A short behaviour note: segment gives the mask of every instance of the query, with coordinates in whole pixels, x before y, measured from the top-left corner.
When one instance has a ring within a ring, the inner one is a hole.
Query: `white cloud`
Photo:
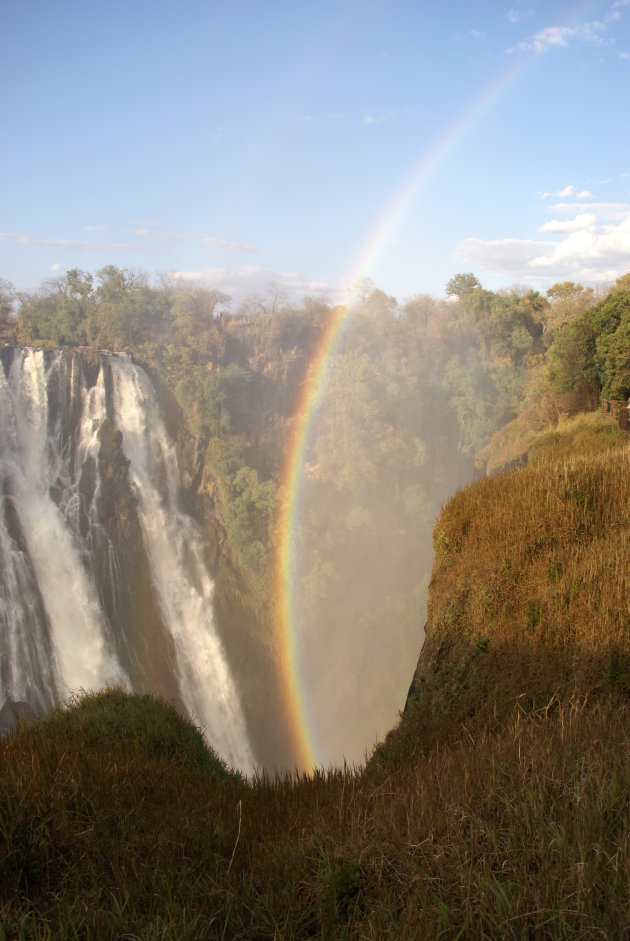
[[[86,225],[83,229],[84,232],[89,233],[104,233],[107,231],[107,227],[102,225]]]
[[[547,26],[507,50],[508,53],[519,52],[541,54],[553,48],[566,48],[571,42],[578,42],[598,46],[611,45],[615,40],[606,35],[610,28],[624,17],[620,10],[630,5],[626,0],[620,0],[613,4],[602,20],[593,20],[576,26],[556,25]],[[508,14],[508,21],[518,23],[518,19],[510,19],[510,14],[515,14],[518,18],[518,11],[511,10]]]
[[[26,233],[5,233],[0,233],[0,240],[11,241],[15,244],[25,247],[48,248],[57,248],[71,250],[106,251],[112,250],[131,251],[137,251],[137,246],[124,243],[115,243],[93,242],[85,240],[41,237]]]
[[[15,234],[8,234],[8,238],[12,238],[15,243],[24,246],[28,246],[48,248],[51,247],[73,249],[90,249],[91,243],[81,240],[57,238],[49,238],[36,236],[26,233],[17,233]]]
[[[581,230],[595,226],[596,222],[596,216],[591,213],[587,213],[576,216],[574,219],[564,220],[551,220],[539,228],[539,232],[561,233]]]
[[[506,15],[507,21],[512,24],[516,24],[520,22],[524,19],[529,17],[533,15],[534,11],[533,9],[522,10],[510,9]]]
[[[201,240],[206,245],[212,247],[222,249],[234,253],[256,253],[257,249],[251,245],[240,243],[230,241],[212,237],[206,237]]]
[[[510,53],[517,51],[522,52],[528,52],[541,53],[552,47],[566,47],[570,38],[574,35],[575,31],[572,27],[551,26],[544,28],[536,33],[528,39],[521,42],[507,50]]]
[[[390,110],[377,115],[367,112],[362,116],[361,122],[364,126],[379,125],[393,119],[394,115]]]
[[[593,204],[593,211],[578,214],[567,220],[551,220],[539,228],[540,232],[558,237],[554,239],[542,240],[508,238],[493,240],[469,238],[460,243],[455,252],[457,257],[495,276],[545,285],[560,280],[577,280],[588,283],[606,282],[613,280],[630,269],[630,204],[601,204]],[[566,204],[560,204],[560,208],[566,209]]]
[[[306,295],[319,295],[338,291],[337,287],[322,280],[310,279],[296,272],[275,272],[259,266],[248,265],[235,269],[224,267],[209,267],[194,271],[173,270],[168,273],[177,280],[204,283],[228,295],[232,300],[234,310],[245,300],[255,294],[265,294],[271,284],[276,287],[292,301],[298,301]]]
[[[50,265],[50,269],[49,269],[52,273],[56,273],[60,271],[63,267],[58,263],[54,263]]]
[[[548,210],[555,213],[570,214],[581,213],[587,210],[596,214],[599,221],[623,221],[627,216],[630,211],[630,205],[626,202],[609,202],[595,201],[591,203],[557,203],[549,206]]]
[[[134,234],[144,238],[149,238],[161,241],[183,241],[185,237],[181,234],[168,231],[162,231],[153,229],[149,227],[142,227],[134,229]]]
[[[549,198],[551,196],[566,198],[575,194],[575,187],[572,185],[568,185],[561,190],[555,191],[546,191],[541,194],[543,199]]]
[[[553,248],[542,255],[534,258],[530,262],[530,267],[551,267],[566,264],[574,271],[580,269],[588,270],[593,278],[593,272],[603,269],[607,272],[618,265],[620,274],[625,272],[630,265],[630,214],[622,223],[599,226],[590,226],[584,229],[570,232],[565,240],[553,244]]]
[[[577,194],[577,198],[580,199],[593,199],[595,198],[593,193],[587,190],[583,190],[578,193]]]
[[[630,52],[624,50],[622,51],[618,51],[617,54],[619,59],[625,61],[630,60]]]
[[[455,251],[457,257],[475,266],[482,267],[494,275],[503,275],[508,274],[511,279],[522,276],[531,258],[544,249],[548,243],[541,240],[522,240],[511,238],[488,240],[473,238],[467,238],[458,245]]]

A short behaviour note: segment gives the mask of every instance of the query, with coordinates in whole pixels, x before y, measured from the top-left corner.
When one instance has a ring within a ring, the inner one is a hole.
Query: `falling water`
[[[244,718],[213,616],[213,583],[204,563],[202,542],[192,519],[180,510],[178,460],[161,418],[153,387],[145,373],[124,355],[100,354],[92,367],[78,355],[4,348],[0,384],[0,698],[25,699],[41,710],[50,707],[70,690],[97,689],[114,682],[138,692],[159,692],[178,702],[204,730],[209,742],[230,764],[249,772],[253,765]]]

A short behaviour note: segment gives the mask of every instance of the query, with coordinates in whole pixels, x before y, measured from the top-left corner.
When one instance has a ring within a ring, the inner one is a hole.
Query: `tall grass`
[[[2,744],[0,869],[2,938],[428,938],[441,937],[552,938],[619,937],[630,922],[628,800],[630,792],[629,717],[627,705],[614,696],[591,707],[581,699],[527,715],[520,712],[508,723],[461,735],[391,766],[375,764],[360,773],[340,769],[308,779],[257,780],[247,787],[228,778],[221,783],[170,760],[136,752],[103,754],[76,741],[74,750],[55,736],[28,730]]]
[[[427,638],[416,679],[418,695],[432,715],[456,713],[461,720],[467,712],[513,705],[516,695],[536,706],[548,701],[554,691],[570,696],[574,689],[605,690],[617,686],[630,689],[630,451],[627,446],[618,452],[577,453],[561,461],[543,459],[516,474],[491,477],[456,495],[445,508],[434,529],[436,556],[430,589]]]
[[[574,454],[558,462],[546,458],[518,473],[482,481],[449,501],[435,527],[436,554],[426,639],[415,678],[415,697],[398,726],[362,769],[332,769],[309,778],[293,775],[245,782],[199,751],[199,734],[162,704],[113,691],[76,701],[69,709],[0,743],[0,938],[225,939],[622,938],[630,934],[630,536],[630,451]]]

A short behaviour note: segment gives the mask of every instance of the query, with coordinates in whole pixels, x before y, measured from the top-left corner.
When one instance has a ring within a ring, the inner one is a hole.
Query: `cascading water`
[[[1,351],[0,398],[0,698],[25,699],[40,710],[50,707],[70,690],[93,689],[116,683],[136,691],[162,693],[186,709],[202,728],[214,749],[232,765],[249,773],[254,765],[243,714],[213,617],[213,583],[203,561],[203,547],[193,520],[178,508],[179,475],[175,451],[163,425],[153,387],[145,373],[124,355],[99,354],[92,363],[75,354],[6,348]]]

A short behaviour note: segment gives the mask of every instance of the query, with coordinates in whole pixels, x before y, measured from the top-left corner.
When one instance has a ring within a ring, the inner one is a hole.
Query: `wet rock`
[[[0,710],[0,738],[3,738],[19,730],[21,725],[28,725],[37,720],[38,715],[29,703],[25,701],[14,701],[7,699]]]

